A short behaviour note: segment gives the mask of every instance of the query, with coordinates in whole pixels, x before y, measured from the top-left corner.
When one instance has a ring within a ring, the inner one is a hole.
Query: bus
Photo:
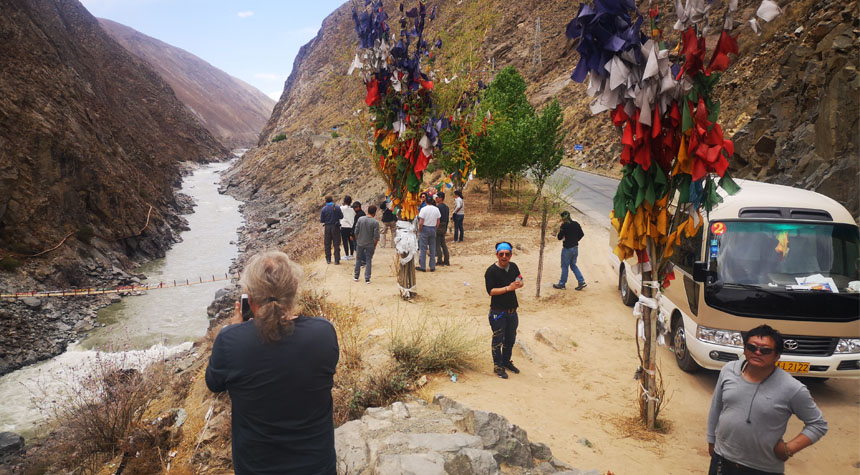
[[[815,192],[779,185],[738,179],[741,190],[732,196],[721,194],[724,201],[711,211],[694,237],[683,238],[670,260],[674,265],[675,280],[663,291],[659,304],[669,317],[670,347],[680,368],[688,373],[703,368],[715,370],[743,356],[742,332],[767,323],[786,337],[782,355],[777,365],[795,376],[817,378],[860,378],[860,235],[856,221],[844,207],[834,200]],[[612,251],[617,243],[617,234],[610,231],[610,262],[616,272],[622,301],[631,307],[638,299],[642,281],[635,256],[622,262]]]

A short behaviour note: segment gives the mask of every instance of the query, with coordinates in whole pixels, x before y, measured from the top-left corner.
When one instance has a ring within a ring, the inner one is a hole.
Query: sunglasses
[[[508,257],[512,255],[512,253],[508,251],[502,251],[497,253],[497,255],[501,257]]]
[[[769,355],[774,352],[774,348],[765,347],[761,347],[750,343],[746,343],[745,348],[752,353],[760,352],[763,355]]]

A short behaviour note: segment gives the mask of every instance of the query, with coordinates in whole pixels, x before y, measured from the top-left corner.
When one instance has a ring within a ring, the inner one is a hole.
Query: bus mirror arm
[[[693,264],[693,280],[696,282],[700,282],[704,283],[709,284],[715,281],[717,277],[715,271],[711,271],[707,269],[707,263],[702,261],[698,261]]]

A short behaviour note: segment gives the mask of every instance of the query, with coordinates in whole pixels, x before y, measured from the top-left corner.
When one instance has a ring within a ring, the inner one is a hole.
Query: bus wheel
[[[689,352],[686,345],[686,335],[683,322],[683,318],[678,318],[677,324],[674,326],[672,334],[674,355],[679,368],[686,372],[696,372],[699,368],[699,366],[692,357]]]
[[[626,269],[622,267],[620,275],[620,280],[619,284],[622,302],[626,305],[630,307],[634,306],[638,299],[629,287],[629,286],[626,274]]]

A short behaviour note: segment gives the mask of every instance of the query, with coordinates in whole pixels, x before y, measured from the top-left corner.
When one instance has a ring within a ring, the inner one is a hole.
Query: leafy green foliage
[[[277,135],[271,139],[271,143],[274,143],[282,141],[286,139],[286,135],[282,133]]]

